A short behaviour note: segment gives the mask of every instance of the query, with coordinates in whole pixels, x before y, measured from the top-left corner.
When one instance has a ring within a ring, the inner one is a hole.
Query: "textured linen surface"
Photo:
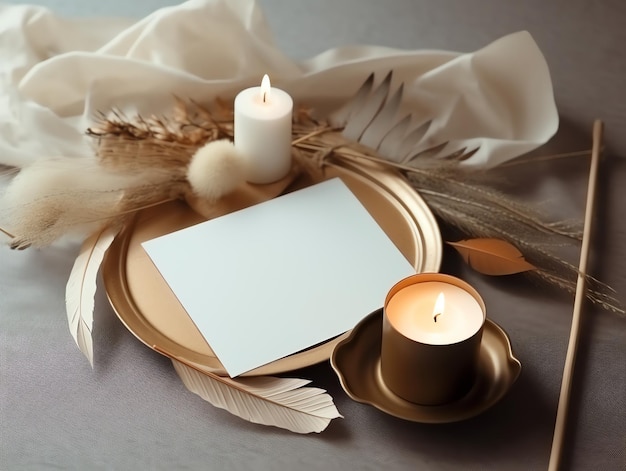
[[[339,469],[348,470],[546,470],[572,310],[572,299],[541,288],[518,277],[495,279],[477,275],[464,267],[452,253],[446,251],[442,271],[460,276],[472,284],[485,299],[489,316],[507,330],[523,366],[521,377],[505,399],[481,416],[462,423],[434,426],[405,422],[348,399],[327,363],[293,373],[313,380],[313,385],[328,389],[345,419],[335,420],[323,434],[304,437],[244,422],[207,404],[184,388],[168,361],[141,344],[121,325],[108,305],[102,286],[96,299],[95,328],[96,365],[92,371],[68,331],[63,299],[66,280],[78,249],[75,244],[59,244],[49,250],[16,252],[0,246],[0,470],[223,470]],[[529,30],[547,58],[561,115],[559,134],[545,153],[587,149],[590,120],[598,116],[607,120],[607,142],[612,150],[602,164],[593,261],[594,274],[614,287],[623,301],[626,290],[626,224],[623,190],[626,174],[624,129],[626,125],[623,48],[626,5],[618,0],[604,2],[531,0],[524,2],[434,0],[317,0],[313,2],[260,1],[278,45],[302,63],[309,57],[341,44],[343,51],[359,51],[350,44],[375,44],[393,48],[474,51],[515,31]],[[624,320],[587,305],[577,364],[564,457],[564,470],[626,470],[626,331]],[[518,194],[565,218],[581,216],[589,162],[582,160],[513,167],[509,175]],[[45,34],[51,43],[37,45],[37,57],[27,57],[33,43],[7,48],[3,29],[0,47],[29,65],[60,50],[95,50],[140,20],[61,20],[55,14],[56,34]],[[0,140],[12,159],[29,160],[44,148],[57,153],[71,150],[82,156],[82,148],[71,138],[86,111],[82,102],[74,103],[74,115],[58,120],[35,103],[28,106],[18,99],[19,107],[10,110],[51,129],[44,146],[24,125],[18,141]],[[78,0],[39,0],[66,15],[141,18],[173,0],[87,2]],[[66,45],[57,42],[74,27],[88,31],[93,40]],[[43,11],[38,20],[24,20],[22,27],[54,28]],[[51,135],[68,131],[70,139],[52,140]],[[357,89],[365,70],[352,87]],[[251,84],[260,77],[246,77]],[[30,65],[18,72],[23,77]]]

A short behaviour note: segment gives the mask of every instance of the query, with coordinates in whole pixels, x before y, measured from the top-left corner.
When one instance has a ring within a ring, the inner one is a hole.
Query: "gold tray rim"
[[[431,406],[415,404],[398,397],[384,385],[380,372],[380,344],[382,336],[382,325],[383,309],[380,308],[367,316],[357,324],[354,329],[337,344],[331,357],[331,366],[336,373],[345,392],[352,399],[358,402],[370,405],[388,414],[405,420],[422,423],[450,423],[469,419],[482,413],[494,405],[506,395],[521,373],[521,363],[514,355],[511,343],[507,333],[496,323],[490,319],[486,319],[481,348],[480,378],[472,390],[463,398],[450,404]],[[499,342],[499,352],[506,352],[497,356],[497,365],[493,364],[494,370],[500,372],[493,375],[485,374],[485,357],[493,358],[485,352],[488,343]],[[365,343],[367,329],[379,331],[380,335],[369,333],[376,337],[376,341],[361,346],[362,351],[368,350],[369,358],[364,361],[358,361],[358,366],[353,364],[358,358],[351,358],[350,349],[356,350],[359,342]],[[354,390],[353,385],[367,381],[376,389],[377,396],[359,394]],[[488,394],[483,396],[478,390],[486,386]],[[344,367],[343,363],[352,359],[352,367]]]
[[[136,305],[130,293],[125,274],[126,257],[131,235],[136,223],[136,216],[118,235],[105,254],[102,266],[102,278],[109,303],[119,320],[136,338],[150,348],[162,354],[166,352],[203,370],[222,375],[227,375],[217,358],[203,355],[185,348],[169,339],[166,334],[153,327],[147,320]],[[394,197],[396,201],[411,218],[412,229],[418,233],[413,235],[419,238],[424,248],[421,266],[417,266],[420,258],[417,254],[412,262],[417,271],[439,271],[443,252],[443,245],[437,222],[429,207],[418,193],[405,178],[395,171],[367,163],[363,164],[340,163],[333,165],[334,169],[365,182],[375,185]],[[329,360],[336,345],[349,335],[351,330],[341,335],[308,349],[278,360],[246,373],[241,376],[254,376],[285,373]]]

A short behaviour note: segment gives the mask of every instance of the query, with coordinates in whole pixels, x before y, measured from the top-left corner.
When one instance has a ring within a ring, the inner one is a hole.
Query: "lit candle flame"
[[[438,316],[442,315],[444,311],[445,307],[445,296],[443,292],[440,292],[435,303],[433,311],[433,318],[434,322],[438,322],[437,321]]]
[[[262,99],[264,103],[268,101],[271,88],[271,85],[269,77],[266,73],[262,79],[261,83],[261,87]]]

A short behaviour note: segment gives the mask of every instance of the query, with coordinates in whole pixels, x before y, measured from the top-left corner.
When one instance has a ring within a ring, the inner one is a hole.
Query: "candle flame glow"
[[[261,86],[262,99],[264,103],[268,101],[270,93],[271,87],[269,76],[266,74],[262,77]]]
[[[437,321],[438,316],[442,315],[444,311],[445,307],[445,296],[443,292],[440,292],[436,300],[433,311],[433,318],[434,322],[438,322]]]

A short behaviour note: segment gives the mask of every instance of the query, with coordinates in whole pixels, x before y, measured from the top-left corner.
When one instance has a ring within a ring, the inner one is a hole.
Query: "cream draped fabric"
[[[218,96],[230,101],[242,87],[257,84],[264,73],[270,74],[273,84],[288,91],[297,102],[325,110],[351,97],[371,72],[377,72],[381,78],[390,70],[394,70],[394,86],[405,81],[403,109],[413,114],[415,124],[433,120],[424,142],[432,146],[449,140],[448,152],[464,147],[480,149],[466,164],[491,167],[531,150],[547,141],[558,129],[558,119],[548,67],[538,47],[527,32],[518,32],[500,39],[475,52],[466,54],[424,50],[409,51],[368,46],[333,49],[301,63],[292,60],[275,47],[260,9],[253,0],[191,0],[173,7],[163,8],[136,22],[126,19],[62,19],[44,8],[31,6],[0,6],[0,163],[23,166],[41,157],[66,156],[86,157],[94,153],[84,133],[97,112],[117,108],[128,114],[168,113],[172,105],[172,94],[206,103]]]

